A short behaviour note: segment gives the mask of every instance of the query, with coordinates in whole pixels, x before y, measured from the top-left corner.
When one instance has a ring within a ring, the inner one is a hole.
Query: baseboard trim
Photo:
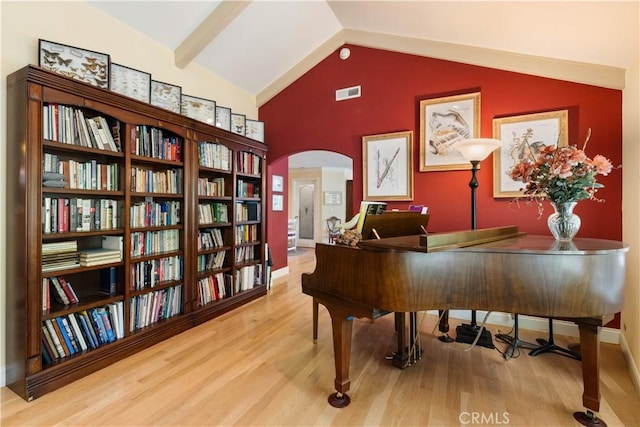
[[[271,285],[275,284],[274,281],[289,274],[289,267],[287,266],[271,272]]]
[[[548,332],[548,320],[545,318],[534,317],[523,315],[519,315],[519,328],[521,329],[544,332]],[[553,324],[554,328],[554,334],[573,337],[579,337],[579,331],[577,325],[572,322],[559,320],[554,320]],[[512,328],[513,322],[511,314],[503,313],[491,312],[487,320],[487,324]],[[600,333],[600,341],[613,344],[620,344],[620,330],[603,327]],[[450,310],[449,317],[462,320],[470,320],[472,313],[468,310]],[[477,311],[476,316],[478,323],[481,323],[486,315],[487,311]],[[427,313],[438,315],[438,311],[432,310]],[[541,337],[546,339],[546,336]]]
[[[640,397],[640,368],[636,365],[627,342],[626,341],[624,334],[620,334],[620,344],[621,350],[628,368],[629,372],[631,378],[637,393]]]

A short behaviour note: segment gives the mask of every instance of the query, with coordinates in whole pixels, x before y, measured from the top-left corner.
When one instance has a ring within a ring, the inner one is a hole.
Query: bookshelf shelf
[[[13,368],[7,375],[7,385],[27,401],[36,398],[176,334],[236,308],[267,293],[262,271],[265,262],[264,245],[264,193],[263,170],[267,146],[241,136],[30,65],[8,76],[8,153],[7,210],[12,222],[7,238],[16,245],[7,258],[7,288],[7,365]],[[252,223],[252,243],[237,242],[238,225]],[[252,197],[239,198],[234,190],[238,182],[248,183]],[[253,220],[240,222],[237,209],[246,209]],[[222,294],[210,294],[214,281],[220,279]],[[203,244],[199,239],[215,236],[216,242]]]

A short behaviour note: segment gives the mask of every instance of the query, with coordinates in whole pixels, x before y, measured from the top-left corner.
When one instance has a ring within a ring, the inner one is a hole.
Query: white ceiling
[[[638,1],[478,1],[349,1],[301,0],[293,1],[271,0],[236,1],[124,1],[86,0],[91,4],[174,51],[177,67],[183,67],[193,61],[255,96],[257,105],[263,103],[344,43],[365,40],[362,45],[394,50],[399,45],[421,45],[420,54],[463,62],[468,59],[465,48],[488,49],[486,55],[501,52],[523,55],[522,62],[535,67],[537,57],[558,59],[625,69],[634,61],[638,62]],[[394,40],[395,45],[386,43],[385,38]],[[538,70],[543,76],[545,63]]]
[[[122,1],[88,0],[91,4],[143,33],[176,52],[176,63],[183,66],[191,60],[250,93],[258,95],[342,31],[356,31],[481,48],[624,68],[634,59],[628,52],[638,49],[637,20],[638,16],[637,0],[624,2],[602,1],[438,1],[346,1],[304,0],[290,1],[272,0],[236,1]],[[634,27],[627,24],[635,19],[635,33],[628,34]]]

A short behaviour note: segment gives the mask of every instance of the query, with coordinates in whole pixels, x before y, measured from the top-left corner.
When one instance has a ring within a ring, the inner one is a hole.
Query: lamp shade
[[[502,142],[500,140],[487,138],[477,138],[473,139],[469,139],[457,142],[452,145],[452,148],[457,150],[469,161],[481,161],[483,160],[496,149],[501,146]]]

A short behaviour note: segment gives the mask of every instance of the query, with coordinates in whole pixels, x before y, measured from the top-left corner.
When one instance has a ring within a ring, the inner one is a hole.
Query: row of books
[[[211,276],[205,277],[198,280],[198,305],[203,306],[213,301],[220,300],[226,296],[226,288],[230,288],[232,284],[232,275],[226,275],[221,272]]]
[[[198,238],[198,250],[203,250],[215,248],[219,248],[224,246],[224,241],[221,230],[218,228],[212,228],[199,231]]]
[[[236,202],[236,221],[261,221],[261,206],[260,202],[246,201],[244,202]]]
[[[44,197],[42,209],[42,229],[45,234],[56,233],[79,232],[101,230],[108,230],[118,228],[120,220],[120,210],[121,202],[113,199],[84,198],[74,197],[70,198],[60,197]]]
[[[180,201],[166,201],[158,203],[151,201],[144,201],[130,204],[130,217],[131,227],[138,228],[160,226],[174,226],[180,224],[180,213],[181,205]]]
[[[182,284],[176,286],[140,295],[130,299],[130,331],[132,332],[145,327],[174,316],[182,312]]]
[[[198,209],[198,223],[200,224],[225,223],[229,222],[228,215],[228,206],[224,203],[208,203],[204,204],[199,204]]]
[[[236,244],[240,244],[245,243],[259,241],[259,230],[257,224],[246,224],[242,225],[236,226],[235,241]]]
[[[158,193],[169,194],[182,194],[183,190],[183,169],[178,169],[156,170],[131,167],[131,179],[130,190],[136,192]]]
[[[55,271],[56,270],[75,268],[80,266],[78,249],[77,246],[77,241],[74,240],[70,241],[66,241],[43,243],[42,248],[42,255],[41,259],[43,272]]]
[[[254,259],[255,255],[255,246],[251,245],[253,246],[245,246],[236,248],[236,258],[235,256],[236,263],[238,263],[255,260]]]
[[[132,232],[130,238],[131,242],[130,253],[132,257],[147,256],[155,254],[170,252],[179,250],[180,246],[180,231],[176,229],[166,230],[140,232]]]
[[[235,291],[240,292],[248,290],[253,288],[256,284],[260,284],[262,281],[262,264],[253,264],[255,265],[246,266],[236,271],[235,284]]]
[[[130,289],[137,291],[155,287],[160,283],[165,281],[180,280],[183,278],[183,261],[182,256],[174,256],[157,259],[149,260],[132,264],[130,275]]]
[[[44,277],[42,280],[42,311],[49,311],[51,308],[51,304],[52,298],[59,303],[66,305],[75,304],[79,302],[79,299],[70,282],[61,276],[53,276],[51,277]]]
[[[209,142],[200,142],[198,148],[199,164],[204,167],[213,168],[227,171],[231,171],[231,149],[223,145]]]
[[[120,127],[117,121],[114,127],[110,127],[105,118],[101,116],[86,117],[82,110],[69,106],[57,104],[45,104],[43,107],[43,139],[69,144],[100,149],[117,152],[121,151],[119,132]]]
[[[237,184],[236,193],[237,197],[260,198],[260,184],[250,181],[245,181],[241,179],[237,179]]]
[[[165,136],[162,129],[144,125],[134,126],[131,131],[132,135],[131,153],[137,155],[178,162],[182,161],[182,141],[178,138],[174,136]]]
[[[226,255],[226,251],[221,251],[213,253],[200,255],[197,258],[197,270],[199,273],[201,272],[223,268],[224,262]]]
[[[124,337],[124,316],[123,309],[124,305],[121,300],[104,306],[81,311],[43,321],[42,328],[42,354],[45,364],[49,364],[54,361],[108,344]]]
[[[198,178],[198,196],[225,197],[225,178],[221,177],[211,179],[205,178]]]
[[[111,191],[119,191],[119,165],[115,163],[105,164],[92,160],[85,162],[79,162],[75,160],[60,160],[56,154],[45,153],[43,161],[43,185],[46,187],[67,187],[71,189],[81,189]],[[55,184],[62,181],[65,185]]]
[[[248,152],[237,152],[236,161],[236,170],[241,173],[257,175],[260,175],[261,171],[261,157],[255,154]]]

